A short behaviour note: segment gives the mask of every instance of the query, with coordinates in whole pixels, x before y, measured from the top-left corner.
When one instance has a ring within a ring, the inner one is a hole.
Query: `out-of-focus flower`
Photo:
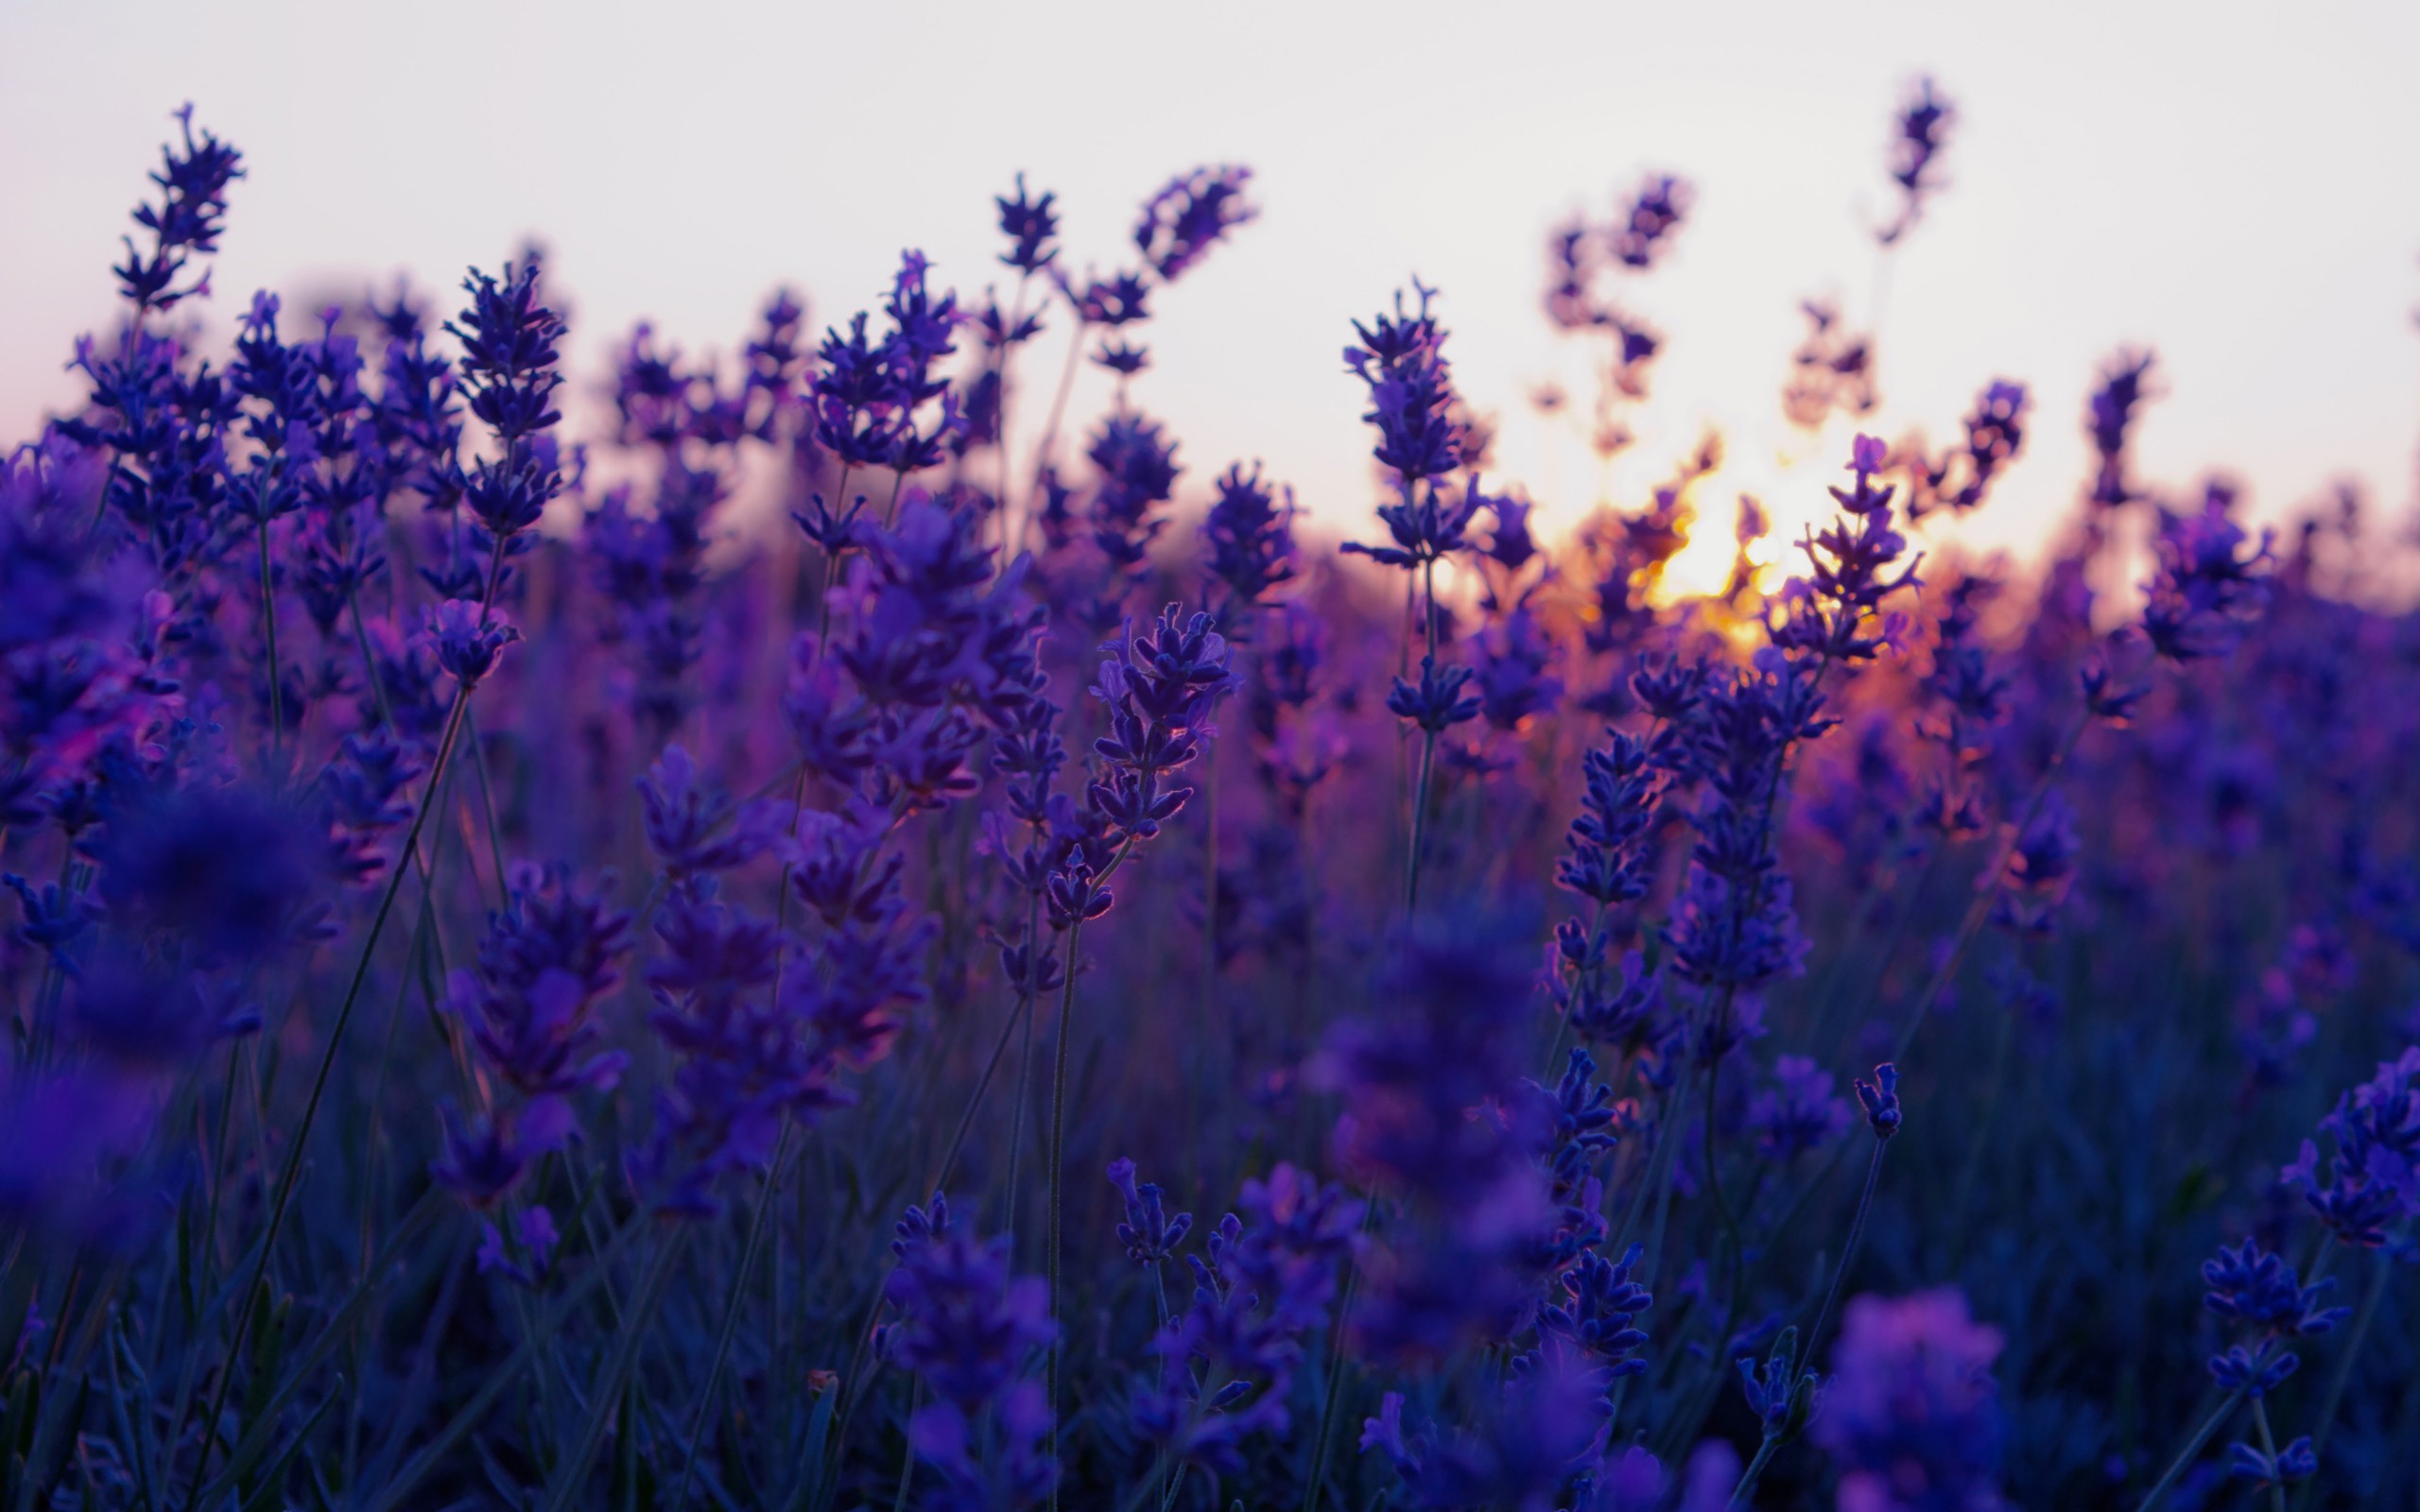
[[[1041,1278],[1012,1273],[1006,1236],[985,1242],[954,1224],[945,1200],[938,1192],[927,1208],[908,1207],[891,1246],[898,1260],[885,1289],[901,1320],[884,1334],[884,1349],[892,1363],[918,1375],[935,1400],[911,1418],[907,1434],[917,1453],[935,1467],[957,1496],[952,1505],[1017,1507],[1047,1495],[1057,1469],[1049,1455],[1050,1407],[1040,1386],[1024,1375],[1027,1358],[1054,1338],[1046,1288]],[[997,1454],[986,1454],[981,1428],[988,1421],[996,1433]]]
[[[2005,1431],[1991,1368],[2004,1343],[1998,1330],[1972,1321],[1963,1294],[1946,1288],[1902,1297],[1859,1297],[1847,1303],[1833,1357],[1835,1374],[1811,1425],[1810,1435],[1830,1453],[1841,1471],[1840,1504],[1843,1512],[1986,1512],[2003,1505],[1996,1482]]]
[[[1132,240],[1163,283],[1174,283],[1235,228],[1254,218],[1259,211],[1243,197],[1252,172],[1245,166],[1201,167],[1172,180],[1146,202]]]
[[[1265,484],[1257,462],[1248,471],[1237,462],[1217,481],[1218,498],[1203,520],[1202,534],[1210,547],[1209,574],[1226,587],[1237,608],[1258,607],[1271,591],[1294,578],[1296,570],[1292,520],[1295,512],[1291,488],[1274,490]]]
[[[1770,1084],[1754,1092],[1748,1114],[1748,1126],[1758,1135],[1758,1152],[1768,1159],[1785,1160],[1824,1144],[1848,1128],[1853,1116],[1849,1105],[1836,1094],[1834,1076],[1808,1057],[1783,1055],[1775,1060]]]
[[[2268,576],[2275,561],[2272,533],[2264,530],[2256,545],[2247,531],[2229,517],[2232,492],[2214,489],[2198,514],[2161,514],[2154,576],[2145,587],[2144,632],[2154,648],[2163,656],[2181,662],[2223,654],[2240,639],[2244,628],[2267,605],[2274,588]]]
[[[1929,196],[1943,186],[1937,164],[1948,131],[1958,119],[1955,105],[1939,94],[1931,77],[1922,78],[1894,119],[1896,130],[1892,148],[1891,176],[1902,192],[1902,205],[1894,220],[1876,233],[1885,248],[1895,243],[1914,227]]]
[[[1010,249],[1000,254],[1001,263],[1028,274],[1048,268],[1057,259],[1058,215],[1054,207],[1055,194],[1046,191],[1037,198],[1029,198],[1022,171],[1015,178],[1013,197],[995,197],[1001,233],[1009,239]]]
[[[2118,507],[2137,496],[2127,476],[2127,447],[2138,407],[2145,400],[2157,396],[2151,378],[2156,356],[2152,352],[2122,349],[2102,368],[2100,382],[2087,403],[2086,430],[2100,460],[2088,501],[2103,508]]]

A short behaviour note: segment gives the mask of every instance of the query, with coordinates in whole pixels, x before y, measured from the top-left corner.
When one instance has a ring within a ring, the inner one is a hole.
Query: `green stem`
[[[1966,1155],[1950,1206],[1953,1269],[1963,1262],[1968,1235],[1966,1220],[1970,1202],[1990,1143],[2006,1079],[2007,1062],[2013,1046],[2015,1010],[2003,1006],[1997,1014],[1994,1049],[1986,1076],[1983,1111],[1973,1123]]]
[[[905,1435],[900,1470],[891,1512],[905,1512],[913,1479],[916,1454],[911,1435]],[[908,1416],[911,1420],[920,1408],[924,1386],[924,1380],[919,1376],[911,1386]]]
[[[1032,480],[1019,522],[1015,549],[1023,549],[1036,512],[1058,433],[1080,363],[1088,324],[1079,316],[1073,324],[1067,354],[1034,456]]]
[[[579,1437],[570,1454],[559,1462],[544,1507],[545,1512],[566,1512],[587,1483],[589,1468],[615,1412],[624,1383],[634,1366],[651,1318],[669,1283],[689,1229],[685,1227],[674,1228],[655,1254],[630,1312],[624,1317],[614,1350],[604,1374],[590,1391],[591,1409]]]
[[[2216,1434],[2242,1400],[2246,1389],[2238,1387],[2226,1396],[2194,1433],[2173,1460],[2138,1504],[2137,1512],[2151,1512],[2183,1475],[2212,1435]]]
[[[1022,992],[991,1052],[975,1091],[970,1095],[933,1179],[925,1187],[925,1194],[944,1189],[953,1171],[965,1139],[1003,1056],[1011,1031],[1022,1015],[1027,1027],[1026,1044],[1030,1060],[1032,997]],[[895,1260],[874,1287],[856,1334],[856,1342],[842,1379],[842,1395],[835,1416],[834,1441],[839,1441],[865,1392],[865,1383],[860,1380],[868,1347],[887,1301],[887,1284],[891,1271],[896,1269]]]
[[[2090,721],[2089,708],[2078,710],[2054,753],[2036,781],[2024,810],[1979,882],[1974,900],[1963,918],[1949,953],[1927,984],[1900,1030],[1890,1059],[1901,1060],[1938,998],[1954,978],[1966,951],[1987,917],[1996,898],[2011,856],[2040,811],[2054,782]]]
[[[2382,1254],[2372,1257],[2372,1273],[2366,1284],[2352,1327],[2345,1336],[2316,1415],[2311,1437],[2314,1458],[2324,1452],[2336,1417],[2350,1382],[2356,1357],[2377,1313],[2396,1266]],[[2319,1477],[2313,1476],[2297,1491],[2293,1504],[2297,1512],[2309,1506],[2315,1495]]]
[[[1011,1116],[1011,1138],[1007,1173],[1005,1230],[1013,1253],[1021,1206],[1021,1163],[1026,1124],[1030,1102],[1034,1022],[1033,1003],[1039,989],[1031,980],[1019,985],[1018,1003],[1011,1015],[1023,1017],[1019,1069]],[[1028,893],[1028,920],[1025,936],[1027,971],[1030,977],[1038,962],[1041,946],[1041,893]]]
[[[1052,1416],[1050,1449],[1054,1460],[1058,1456],[1063,1344],[1062,1322],[1062,1274],[1064,1194],[1064,1129],[1073,1006],[1079,968],[1078,947],[1083,919],[1079,915],[1070,920],[1054,1059],[1049,1182],[1050,1205],[1047,1262],[1049,1308],[1055,1335],[1047,1352],[1048,1399]],[[1113,876],[1131,853],[1137,837],[1130,833],[1093,882],[1096,886]],[[1058,1488],[1055,1481],[1049,1499],[1050,1512],[1058,1512]]]
[[[538,1358],[546,1342],[605,1280],[612,1263],[622,1247],[653,1220],[643,1215],[618,1228],[595,1254],[591,1269],[563,1291],[542,1322],[539,1332],[526,1339],[501,1366],[488,1371],[478,1387],[448,1421],[383,1486],[368,1512],[396,1512],[412,1503],[412,1494],[460,1440],[487,1420],[496,1399]]]
[[[1064,1181],[1064,1124],[1073,1005],[1078,970],[1078,948],[1082,921],[1080,914],[1070,921],[1054,1057],[1048,1185],[1050,1197],[1046,1261],[1049,1314],[1054,1332],[1046,1355],[1048,1401],[1051,1414],[1050,1452],[1054,1461],[1058,1459],[1062,1377],[1062,1276]],[[1051,1512],[1059,1507],[1058,1482],[1054,1480],[1049,1499]]]
[[[205,1423],[209,1425],[189,1483],[186,1505],[196,1504],[194,1496],[209,1465],[220,1419],[275,1244],[298,1183],[310,1135],[348,1025],[367,978],[374,951],[401,887],[406,868],[392,867],[323,1050],[301,1120],[296,1126],[273,1194],[267,1229],[243,1297]],[[405,836],[403,853],[410,853],[416,846],[464,722],[469,701],[469,687],[459,685],[432,765],[424,802],[418,806]]]
[[[709,1373],[692,1417],[683,1471],[669,1506],[672,1512],[682,1512],[693,1479],[708,1418],[735,1337],[741,1305],[769,1225],[769,1215],[776,1208],[794,1130],[788,1112],[785,1111],[764,1193],[752,1211],[738,1274],[733,1279]]]
[[[1762,1438],[1756,1452],[1744,1470],[1725,1504],[1726,1510],[1750,1506],[1756,1485],[1781,1441],[1779,1435],[1768,1432]]]
[[[2273,1469],[2276,1468],[2276,1446],[2262,1397],[2255,1396],[2252,1404],[2253,1418],[2263,1453],[2267,1456]],[[2287,1502],[2282,1479],[2273,1477],[2268,1481],[2272,1512],[2287,1512]]]
[[[1839,1263],[1814,1324],[1806,1335],[1806,1362],[1817,1359],[1823,1335],[1838,1301],[1847,1274],[1866,1225],[1889,1140],[1876,1137],[1866,1179]]]
[[[1416,912],[1428,799],[1433,772],[1436,731],[1425,730],[1414,794],[1407,869],[1406,911],[1408,919]]]
[[[285,728],[276,617],[268,547],[268,529],[267,517],[261,517],[257,523],[258,559],[264,629],[268,665],[269,705],[272,716],[272,755],[282,752],[285,736]]]
[[[1323,1488],[1325,1468],[1341,1394],[1341,1383],[1351,1311],[1358,1290],[1359,1269],[1357,1262],[1348,1256],[1345,1280],[1340,1297],[1338,1316],[1331,1336],[1322,1413],[1312,1458],[1307,1471],[1304,1512],[1317,1512]],[[1367,1199],[1359,1237],[1364,1245],[1374,1229],[1379,1211],[1374,1192]]]

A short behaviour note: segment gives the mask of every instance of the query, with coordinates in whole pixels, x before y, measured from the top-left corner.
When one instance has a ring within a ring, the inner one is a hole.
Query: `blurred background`
[[[1232,459],[1261,457],[1331,529],[1357,527],[1374,498],[1358,388],[1338,358],[1351,330],[1415,274],[1440,289],[1461,387],[1500,424],[1494,481],[1527,486],[1551,524],[1607,498],[1632,506],[1712,428],[1729,455],[1711,498],[1754,490],[1789,524],[1815,508],[1845,445],[1791,429],[1778,401],[1809,296],[1835,299],[1855,324],[1877,322],[1882,409],[1858,428],[1947,438],[1987,380],[2018,379],[2035,395],[2026,455],[1968,535],[2022,548],[2065,518],[2088,471],[2080,417],[2099,363],[2123,343],[2157,349],[2164,394],[2138,434],[2143,475],[2179,490],[2214,469],[2240,478],[2256,519],[2279,520],[2349,478],[2391,519],[2411,518],[2419,415],[2420,6],[1950,6],[1248,4],[1152,9],[1113,5],[230,6],[143,0],[107,6],[12,5],[0,13],[1,421],[17,438],[78,394],[62,366],[76,335],[111,319],[115,243],[180,102],[247,155],[204,320],[224,329],[261,285],[300,308],[405,281],[448,299],[467,264],[493,266],[536,237],[575,313],[575,360],[593,391],[635,320],[693,350],[734,351],[770,289],[797,289],[817,327],[878,302],[902,247],[920,247],[964,297],[1007,281],[990,201],[1018,173],[1059,195],[1071,265],[1120,266],[1137,204],[1170,175],[1202,162],[1250,163],[1263,217],[1153,304],[1152,366],[1132,392],[1182,438],[1185,501]],[[1627,301],[1667,341],[1632,446],[1607,469],[1590,453],[1582,401],[1548,417],[1532,401],[1553,386],[1584,402],[1597,344],[1557,335],[1540,311],[1547,233],[1577,211],[1602,220],[1649,170],[1683,175],[1696,194],[1672,252]],[[1893,110],[1926,73],[1958,104],[1942,192],[1879,277],[1874,232],[1894,206],[1886,163]],[[1063,318],[1021,373],[1028,395],[1054,375]],[[1071,415],[1098,413],[1107,380],[1088,372]],[[1701,532],[1719,573],[1730,531]]]

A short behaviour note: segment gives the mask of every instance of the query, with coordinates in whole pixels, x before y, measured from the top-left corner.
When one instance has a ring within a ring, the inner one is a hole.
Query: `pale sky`
[[[2181,487],[2211,466],[2235,471],[2273,519],[2349,473],[2398,520],[2409,515],[2420,416],[2420,4],[2234,5],[1384,4],[683,6],[51,4],[14,0],[0,10],[0,431],[17,437],[75,391],[60,369],[75,335],[110,318],[109,263],[179,101],[244,151],[210,317],[223,327],[264,284],[306,300],[405,274],[435,290],[541,236],[576,307],[575,360],[592,384],[636,318],[691,348],[734,349],[770,287],[798,287],[819,328],[877,300],[901,247],[919,246],[963,293],[1001,281],[991,199],[1019,170],[1059,193],[1073,263],[1120,264],[1136,204],[1171,173],[1205,161],[1251,163],[1264,216],[1156,302],[1137,400],[1182,437],[1189,501],[1232,459],[1258,457],[1340,527],[1364,521],[1371,495],[1359,391],[1338,359],[1350,329],[1414,274],[1441,288],[1461,387],[1505,419],[1498,482],[1522,482],[1559,518],[1593,502],[1599,478],[1577,441],[1554,440],[1525,402],[1541,379],[1582,380],[1582,352],[1551,333],[1538,308],[1544,233],[1576,207],[1600,213],[1649,168],[1681,173],[1697,185],[1694,215],[1634,304],[1668,339],[1615,502],[1632,506],[1705,425],[1723,428],[1736,460],[1719,488],[1754,487],[1789,519],[1811,509],[1843,440],[1793,441],[1776,403],[1806,294],[1868,299],[1892,107],[1927,71],[1961,108],[1945,192],[1896,258],[1883,335],[1884,435],[1919,422],[1945,438],[1984,381],[2007,375],[2033,387],[2033,434],[1984,534],[2019,541],[2063,514],[2085,469],[2079,416],[2097,364],[2122,342],[2157,347],[2169,391],[2140,431],[2145,475]],[[1028,419],[1056,370],[1063,324],[1027,357]]]

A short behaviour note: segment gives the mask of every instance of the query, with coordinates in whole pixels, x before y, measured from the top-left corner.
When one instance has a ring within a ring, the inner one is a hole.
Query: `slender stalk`
[[[2267,1455],[2273,1469],[2277,1452],[2274,1439],[2265,1408],[2265,1401],[2260,1396],[2255,1396],[2252,1402],[2253,1418],[2263,1454]],[[2288,1505],[2282,1479],[2273,1477],[2268,1483],[2272,1512],[2287,1512]]]
[[[268,524],[264,515],[257,522],[258,557],[263,625],[267,649],[270,709],[272,717],[272,756],[282,754],[285,738],[285,727],[276,616],[268,546]]]
[[[2055,781],[2090,721],[2089,708],[2080,708],[2035,783],[2021,815],[1979,882],[1975,897],[1962,922],[1949,953],[1927,984],[1900,1030],[1890,1059],[1901,1059],[1941,994],[1954,978],[1967,949],[1987,918],[1996,897],[2011,856],[2040,811]]]
[[[1929,847],[1914,879],[1896,911],[1872,969],[1873,979],[1864,994],[1845,994],[1845,1001],[1853,1002],[1861,996],[1868,996],[1881,986],[1897,955],[1930,884],[1949,847],[1946,838],[1939,838]],[[1820,1046],[1833,1041],[1835,1015],[1844,997],[1835,990],[1823,998],[1814,1016],[1812,1042]],[[1840,978],[1845,982],[1848,973],[1842,971]]]
[[[1304,1512],[1318,1512],[1323,1488],[1324,1474],[1341,1394],[1341,1382],[1351,1311],[1357,1294],[1360,1268],[1348,1255],[1345,1280],[1340,1296],[1338,1315],[1331,1337],[1322,1406],[1313,1453],[1306,1474]],[[1376,1224],[1378,1206],[1374,1192],[1367,1200],[1359,1236],[1365,1244]]]
[[[527,1338],[502,1365],[487,1372],[478,1388],[436,1435],[422,1445],[401,1469],[379,1486],[377,1499],[370,1504],[369,1512],[396,1512],[411,1503],[412,1493],[461,1439],[488,1419],[494,1401],[521,1373],[537,1360],[544,1341],[552,1335],[605,1280],[613,1260],[629,1242],[653,1220],[642,1216],[623,1225],[595,1251],[592,1268],[559,1296],[535,1335]]]
[[[1049,1308],[1055,1334],[1047,1354],[1049,1404],[1052,1412],[1051,1454],[1058,1456],[1063,1337],[1061,1331],[1064,1189],[1064,1126],[1073,1007],[1079,967],[1079,944],[1082,921],[1080,915],[1070,920],[1054,1060],[1049,1171],[1050,1212],[1047,1263]],[[1131,854],[1137,837],[1130,833],[1094,882],[1106,883]],[[1048,1502],[1053,1512],[1059,1506],[1056,1482]]]
[[[1039,505],[1046,473],[1049,467],[1056,438],[1078,369],[1088,326],[1079,314],[1073,325],[1067,353],[1034,456],[1032,479],[1019,521],[1014,548],[1023,550]]]
[[[1985,1077],[1983,1106],[1980,1115],[1972,1122],[1968,1151],[1953,1194],[1950,1227],[1953,1265],[1963,1263],[1967,1241],[1967,1216],[1970,1203],[1991,1141],[2007,1077],[2007,1062],[2013,1047],[2015,1010],[2003,1007],[1997,1015],[1992,1057]]]
[[[348,1025],[367,978],[374,951],[402,885],[404,868],[392,867],[319,1063],[305,1107],[294,1132],[273,1194],[268,1223],[250,1279],[244,1286],[235,1323],[206,1419],[207,1430],[189,1482],[186,1503],[190,1506],[216,1446],[216,1431],[256,1308],[257,1297],[301,1173],[311,1132]],[[469,687],[458,685],[424,792],[405,836],[403,851],[408,854],[416,846],[463,725],[469,702]]]
[[[912,1435],[903,1435],[907,1440],[903,1447],[901,1466],[891,1512],[906,1512],[913,1477],[916,1456]],[[918,1377],[911,1387],[908,1417],[912,1418],[920,1408],[924,1386],[923,1379]]]
[[[1059,1335],[1062,1308],[1062,1275],[1064,1180],[1064,1122],[1073,1005],[1078,967],[1078,949],[1082,921],[1080,915],[1070,921],[1054,1057],[1048,1183],[1050,1198],[1047,1246],[1048,1306],[1054,1332],[1046,1353],[1048,1400],[1051,1415],[1050,1451],[1054,1460],[1058,1457],[1062,1375],[1062,1341]],[[1058,1485],[1054,1479],[1049,1500],[1050,1512],[1058,1512]]]
[[[1031,995],[1022,993],[994,1040],[977,1082],[959,1115],[928,1188],[928,1192],[942,1190],[953,1172],[969,1133],[1003,1057],[1011,1034],[1022,1019],[1027,1023],[1029,1042]]]
[[[1829,1322],[1866,1225],[1888,1143],[1886,1139],[1876,1138],[1864,1186],[1832,1280],[1813,1326],[1806,1335],[1806,1360],[1810,1362],[1817,1358],[1824,1332]]]
[[[1017,342],[1003,339],[993,366],[995,377],[995,424],[998,456],[998,480],[994,507],[1001,529],[1001,561],[1004,565],[1015,554],[1011,536],[1010,497],[1011,460],[1010,438],[1010,364]],[[1002,328],[1003,335],[1015,332],[1023,322],[1026,298],[1031,274],[1029,270],[1021,271],[1009,320]]]
[[[559,1463],[544,1506],[546,1512],[566,1512],[587,1483],[589,1468],[615,1411],[615,1404],[648,1331],[648,1325],[669,1283],[688,1231],[685,1226],[673,1228],[655,1254],[630,1312],[624,1317],[614,1350],[604,1374],[592,1388],[590,1413],[573,1451]]]
[[[2355,1360],[2378,1311],[2396,1266],[2382,1254],[2372,1257],[2371,1272],[2351,1328],[2342,1343],[2317,1412],[2311,1436],[2314,1458],[2322,1454],[2352,1376]],[[2315,1497],[2319,1477],[2313,1475],[2296,1493],[2293,1503],[2297,1512],[2308,1507]]]
[[[2183,1448],[2175,1452],[2175,1457],[2145,1494],[2135,1512],[2151,1512],[2183,1477],[2214,1434],[2236,1415],[2236,1406],[2243,1400],[2243,1386],[2236,1386],[2219,1405],[2215,1405]]]
[[[1027,1026],[1027,1049],[1030,1060],[1032,998],[1023,995],[995,1040],[984,1071],[960,1117],[932,1181],[925,1186],[928,1193],[945,1188],[965,1139],[1003,1055],[1011,1033],[1022,1016]],[[856,1339],[846,1369],[841,1378],[843,1394],[836,1413],[832,1437],[838,1443],[864,1394],[865,1383],[860,1379],[873,1330],[887,1302],[887,1282],[896,1267],[895,1260],[874,1287],[856,1334]]]
[[[1769,1432],[1763,1435],[1756,1452],[1745,1469],[1725,1504],[1726,1510],[1750,1506],[1758,1481],[1781,1441],[1780,1435]]]
[[[1215,1009],[1219,969],[1219,765],[1216,749],[1205,753],[1204,795],[1205,823],[1203,845],[1203,937],[1200,1012],[1201,1024],[1208,1026]]]
[[[509,906],[510,893],[507,867],[501,842],[501,828],[487,763],[475,717],[465,714],[465,734],[480,793],[486,835],[497,882],[500,906]]]
[[[733,1280],[708,1376],[692,1417],[683,1471],[669,1504],[671,1512],[683,1512],[694,1475],[706,1425],[735,1333],[742,1301],[768,1227],[768,1215],[776,1208],[794,1130],[788,1112],[785,1112],[764,1194],[752,1211],[738,1273]]]
[[[816,644],[817,655],[823,655],[829,640],[833,598],[839,583],[845,552],[844,548],[827,548],[823,586],[818,601],[819,619]],[[843,464],[835,490],[838,507],[845,511],[849,507],[846,494],[851,468]]]
[[[1038,988],[1031,980],[1020,985],[1015,1014],[1023,1019],[1019,1068],[1011,1117],[1011,1140],[1007,1172],[1005,1229],[1013,1254],[1021,1200],[1021,1161],[1027,1117],[1030,1105],[1035,1012],[1031,1011]],[[1041,894],[1028,893],[1028,920],[1025,936],[1028,973],[1031,973],[1038,959],[1041,941]]]
[[[1406,919],[1416,913],[1430,787],[1432,782],[1437,731],[1424,728],[1422,751],[1413,793],[1409,851],[1407,859]],[[1425,657],[1431,662],[1435,657],[1439,633],[1439,620],[1434,580],[1434,560],[1424,563],[1425,610],[1423,617]]]
[[[348,583],[347,601],[365,671],[365,679],[370,688],[383,726],[391,732],[395,729],[390,704],[382,675],[367,635],[366,626],[356,591]]]
[[[1428,799],[1433,772],[1436,732],[1424,730],[1422,749],[1414,791],[1407,869],[1406,912],[1408,917],[1416,914]]]

